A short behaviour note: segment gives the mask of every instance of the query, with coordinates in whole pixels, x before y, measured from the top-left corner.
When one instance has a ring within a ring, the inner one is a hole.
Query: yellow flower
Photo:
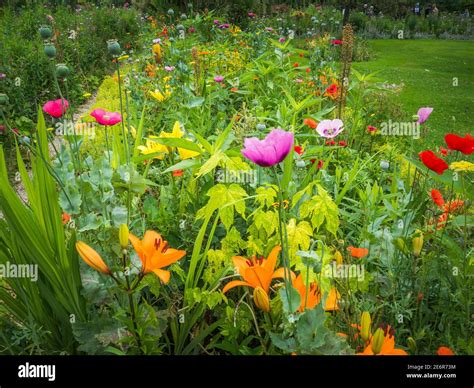
[[[452,170],[456,172],[462,172],[466,171],[473,172],[474,170],[474,163],[473,163],[466,161],[460,161],[456,162],[452,162],[449,167]]]
[[[125,60],[129,58],[129,55],[123,55],[117,58],[119,60],[117,61],[121,61]]]
[[[91,97],[91,93],[87,92],[83,94],[84,99],[85,98],[87,98]]]
[[[153,91],[155,92],[150,91],[149,94],[158,101],[161,102],[162,102],[170,97],[171,93],[170,91],[166,91],[163,93],[158,90]]]
[[[164,156],[164,155],[168,153],[168,148],[165,146],[155,141],[151,140],[152,139],[157,138],[157,136],[150,136],[147,140],[145,146],[139,146],[138,148],[141,152],[142,154],[147,155],[149,154],[160,153],[152,158],[157,159],[163,160]]]

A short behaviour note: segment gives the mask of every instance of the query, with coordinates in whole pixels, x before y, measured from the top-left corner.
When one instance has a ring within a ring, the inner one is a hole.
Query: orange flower
[[[382,345],[380,350],[378,353],[374,353],[372,346],[374,345],[374,339],[375,335],[372,336],[369,344],[362,353],[356,353],[359,355],[408,355],[406,351],[399,349],[395,348],[395,338],[392,330],[389,325],[385,328],[384,333]]]
[[[64,212],[63,211],[62,217],[62,221],[63,225],[67,224],[71,219],[71,217],[68,213]]]
[[[174,176],[172,177],[181,177],[183,175],[184,171],[181,169],[173,171],[172,175]]]
[[[313,129],[315,129],[317,127],[318,123],[314,120],[310,118],[307,118],[303,120],[303,124],[308,126]]]
[[[298,292],[300,296],[301,302],[300,306],[298,309],[299,312],[303,312],[306,308],[311,309],[315,307],[316,305],[320,303],[321,299],[321,294],[320,289],[316,281],[311,283],[308,292],[306,286],[303,281],[303,277],[300,273],[293,281],[292,285]]]
[[[232,258],[235,267],[238,271],[240,275],[244,280],[235,280],[228,283],[223,289],[223,293],[237,286],[247,286],[253,288],[259,287],[268,294],[272,279],[277,278],[284,278],[285,270],[282,266],[276,270],[275,269],[278,254],[281,250],[281,246],[276,246],[271,251],[267,259],[253,257],[250,260],[240,256],[236,256]],[[293,278],[295,274],[291,273],[291,277]]]
[[[448,203],[444,204],[443,209],[445,213],[452,213],[463,207],[464,203],[464,201],[457,199],[455,200],[449,201]]]
[[[355,258],[362,258],[368,255],[369,251],[367,248],[358,248],[351,246],[350,246],[346,249],[351,252],[351,256]]]
[[[238,90],[238,88],[234,87],[233,87],[229,90],[232,92],[237,92]]]
[[[339,90],[337,84],[333,83],[326,89],[324,96],[330,97],[332,99],[338,98],[337,97]]]
[[[169,247],[167,242],[162,239],[161,235],[154,231],[148,230],[145,234],[143,240],[141,240],[134,235],[130,233],[129,238],[134,248],[142,263],[142,273],[145,275],[152,272],[162,280],[166,285],[170,278],[170,271],[161,269],[172,264],[182,258],[187,253],[183,250],[177,250]]]
[[[109,274],[112,273],[101,257],[94,249],[85,243],[81,241],[76,241],[76,249],[81,257],[89,266],[98,271],[105,274]]]
[[[340,295],[336,288],[334,286],[329,292],[329,293],[327,297],[326,302],[324,309],[326,311],[334,311],[339,310],[338,303],[339,298],[340,300]]]
[[[434,189],[432,190],[431,191],[431,196],[433,201],[437,206],[442,207],[444,206],[445,202],[442,195],[439,190]]]
[[[440,347],[439,347],[437,351],[437,355],[444,356],[456,355],[455,354],[449,347],[442,346]]]

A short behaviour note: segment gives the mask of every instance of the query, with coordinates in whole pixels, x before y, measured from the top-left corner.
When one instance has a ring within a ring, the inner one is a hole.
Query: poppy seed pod
[[[371,333],[371,320],[370,313],[366,311],[365,310],[362,314],[361,319],[361,336],[364,341],[368,341],[370,337]]]
[[[116,39],[112,39],[107,41],[107,47],[108,51],[111,55],[116,56],[120,55],[122,50],[121,49],[120,45]]]
[[[254,290],[253,295],[253,299],[256,306],[262,310],[266,312],[270,312],[270,305],[268,296],[266,292],[260,287],[256,287]]]
[[[413,254],[417,257],[419,256],[422,250],[424,241],[423,236],[423,234],[421,230],[417,229],[415,232],[415,235],[412,240]]]
[[[56,67],[56,75],[60,78],[65,78],[69,75],[70,71],[70,69],[64,64],[57,64]]]
[[[372,342],[371,349],[372,347],[372,352],[376,355],[380,353],[381,352],[385,337],[384,332],[381,328],[378,328],[373,337]]]
[[[50,27],[46,25],[42,25],[41,27],[40,25],[39,31],[40,35],[43,40],[46,40],[52,37],[52,31]]]
[[[0,106],[4,106],[8,104],[9,100],[8,96],[6,94],[2,93],[0,93]]]
[[[46,43],[44,46],[44,52],[47,57],[52,59],[53,58],[56,56],[56,48],[54,44],[50,43]]]
[[[125,224],[121,224],[119,228],[119,241],[122,248],[123,249],[127,248],[129,239],[129,230],[127,225]]]

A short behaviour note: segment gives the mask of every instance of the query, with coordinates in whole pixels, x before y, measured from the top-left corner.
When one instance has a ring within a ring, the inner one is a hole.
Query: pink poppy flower
[[[245,139],[244,144],[244,149],[241,150],[242,155],[253,162],[262,167],[270,167],[283,161],[290,152],[293,146],[294,138],[294,134],[291,132],[287,132],[279,128],[272,130],[262,141],[255,137]]]
[[[63,99],[58,99],[56,100],[51,100],[44,104],[43,109],[44,112],[55,118],[60,118],[66,111],[69,105],[67,100]]]
[[[122,118],[119,112],[109,112],[102,109],[95,109],[90,115],[95,118],[98,123],[105,126],[112,126],[122,121]]]
[[[222,83],[224,81],[224,77],[220,75],[218,75],[214,77],[214,81],[218,83]]]
[[[320,136],[327,138],[333,138],[343,131],[343,124],[342,120],[338,119],[333,119],[335,120],[324,120],[319,123],[316,129],[316,130]]]

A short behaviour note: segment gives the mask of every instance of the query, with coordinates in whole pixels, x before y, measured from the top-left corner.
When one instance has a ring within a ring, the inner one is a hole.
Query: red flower
[[[323,167],[324,163],[324,161],[323,160],[319,160],[317,166],[318,169],[321,169]],[[311,159],[310,161],[313,165],[316,161],[316,159]]]
[[[306,73],[310,73],[311,69],[308,67],[307,69],[306,67],[306,71],[305,69]]]
[[[326,141],[326,145],[333,146],[336,144],[335,140],[331,139],[333,140]]]
[[[377,130],[377,128],[373,126],[369,125],[367,127],[367,131],[370,132],[376,132]]]
[[[445,202],[442,195],[439,190],[434,189],[432,190],[431,191],[431,196],[435,204],[440,207],[444,206]]]
[[[308,126],[313,129],[315,129],[317,126],[317,122],[314,120],[309,118],[305,118],[307,119],[304,119],[303,124]]]
[[[294,150],[297,154],[301,155],[303,154],[303,150],[301,146],[294,146]]]
[[[326,90],[325,93],[329,96],[333,97],[337,95],[338,91],[338,87],[337,84],[332,83]]]
[[[338,146],[344,147],[348,146],[347,145],[346,141],[341,140],[341,142],[340,140],[338,144],[340,145]]]
[[[465,135],[464,138],[453,134],[447,134],[445,137],[445,141],[447,145],[450,150],[456,150],[461,152],[464,154],[469,155],[474,152],[474,137],[468,134]]]
[[[293,67],[297,68],[295,67],[299,67],[299,64],[298,63],[294,63],[293,66]]]
[[[440,175],[442,175],[445,170],[449,167],[447,163],[442,159],[438,157],[430,150],[426,150],[419,153],[419,157],[425,166]]]
[[[172,175],[174,176],[172,177],[181,177],[183,175],[184,171],[181,169],[173,171]]]
[[[64,225],[68,223],[71,219],[71,217],[68,213],[64,212],[63,211],[62,218],[62,224]]]
[[[340,45],[344,42],[343,41],[338,39],[335,39],[330,42],[334,45]]]

